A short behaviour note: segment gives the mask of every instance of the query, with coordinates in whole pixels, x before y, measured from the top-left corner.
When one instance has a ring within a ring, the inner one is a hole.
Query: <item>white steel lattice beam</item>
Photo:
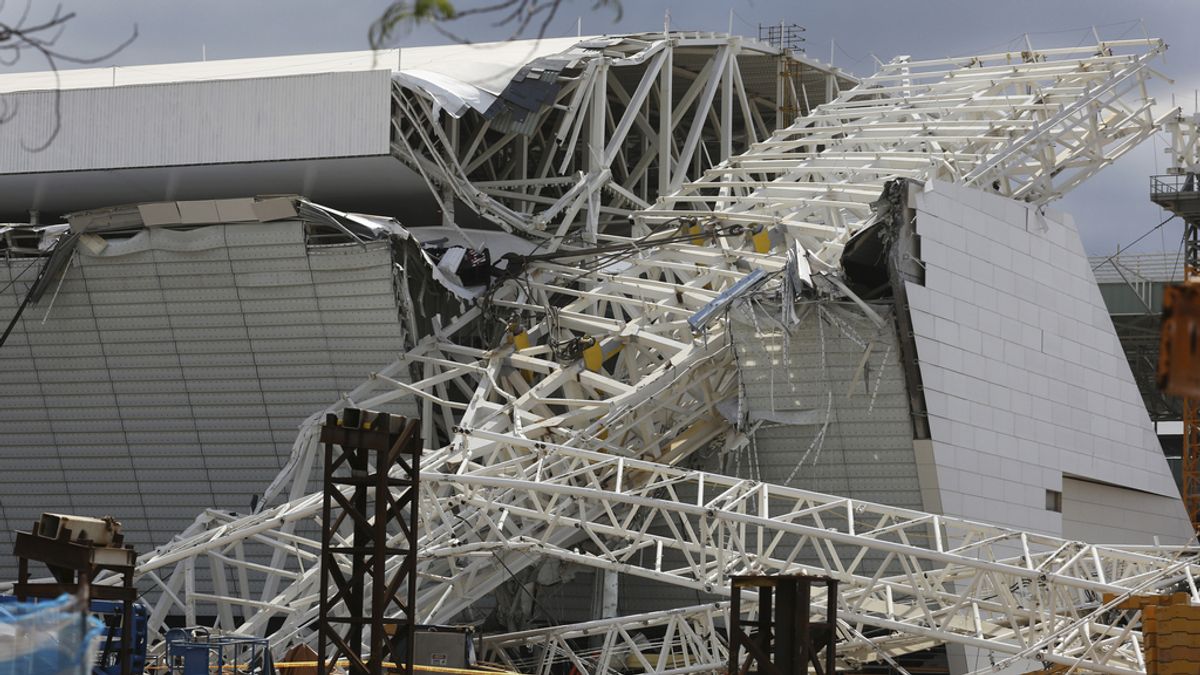
[[[728,603],[711,603],[696,606],[588,622],[582,624],[524,631],[487,637],[484,641],[483,657],[504,665],[518,672],[548,675],[557,664],[568,664],[582,675],[617,670],[629,662],[650,673],[680,673],[716,671],[726,666],[728,655],[719,627],[727,619]],[[645,637],[647,629],[663,635],[652,640]],[[517,651],[532,652],[532,656],[516,656]],[[589,642],[600,646],[580,646]]]
[[[1166,48],[1159,40],[1126,40],[1079,48],[985,55],[967,58],[923,61],[898,58],[848,92],[742,154],[720,164],[637,218],[649,225],[699,211],[721,222],[751,226],[780,225],[818,255],[831,259],[868,218],[882,177],[930,178],[973,185],[1028,202],[1043,203],[1056,199],[1145,139],[1175,114],[1175,110],[1155,119],[1150,111],[1153,101],[1144,95],[1149,63]]]
[[[560,447],[542,447],[530,461],[542,474],[534,488],[528,478],[506,477],[520,472],[512,462],[502,468],[429,478],[455,487],[457,506],[470,505],[484,521],[498,522],[503,512],[507,529],[493,538],[503,550],[528,551],[716,594],[727,594],[730,575],[800,573],[830,575],[841,582],[840,616],[857,625],[985,648],[1003,654],[1035,654],[1048,662],[1070,665],[1081,659],[1095,672],[1136,672],[1140,662],[1139,635],[1129,630],[1128,616],[1100,602],[1106,592],[1120,597],[1179,584],[1200,601],[1196,589],[1200,571],[1193,551],[1146,553],[1093,545],[739,479]],[[487,556],[493,544],[475,542],[428,548],[429,556]],[[557,530],[583,533],[582,543],[569,549],[552,545]],[[530,520],[544,523],[534,538],[520,533]],[[576,516],[554,508],[569,501]],[[559,471],[571,480],[560,483],[552,477]]]

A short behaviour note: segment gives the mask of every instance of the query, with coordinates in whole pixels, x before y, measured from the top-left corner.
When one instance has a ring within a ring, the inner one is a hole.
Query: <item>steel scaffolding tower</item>
[[[780,575],[776,576],[745,576],[733,578],[729,633],[729,674],[749,671],[754,663],[759,664],[753,671],[769,675],[792,675],[809,672],[810,666],[816,675],[836,675],[836,629],[837,581],[826,577],[812,577],[801,575]],[[741,622],[741,592],[746,589],[757,589],[759,605],[757,622]],[[810,617],[813,587],[821,585],[826,587],[826,615],[824,622],[812,622]],[[753,624],[757,629],[753,637],[742,629]],[[744,662],[741,657],[743,648],[748,654]]]
[[[330,412],[319,436],[325,447],[321,518],[322,525],[318,633],[318,672],[325,675],[342,657],[349,662],[349,672],[355,675],[379,675],[396,670],[384,664],[390,661],[412,675],[414,663],[418,508],[421,445],[417,421],[346,407],[339,416]]]

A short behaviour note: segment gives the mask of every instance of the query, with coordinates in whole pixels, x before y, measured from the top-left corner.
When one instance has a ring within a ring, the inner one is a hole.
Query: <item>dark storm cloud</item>
[[[759,23],[795,22],[807,27],[809,55],[835,64],[862,75],[873,70],[873,55],[885,61],[898,54],[929,58],[1023,47],[1026,32],[1036,46],[1071,46],[1090,39],[1093,24],[1104,38],[1141,37],[1143,30],[1168,42],[1170,49],[1159,70],[1178,81],[1174,85],[1158,82],[1153,91],[1165,111],[1173,93],[1189,113],[1193,108],[1193,90],[1200,85],[1200,38],[1193,37],[1200,22],[1200,2],[1046,1],[934,1],[758,0],[624,1],[624,15],[618,22],[610,10],[591,11],[592,0],[564,0],[564,6],[549,35],[573,35],[581,22],[584,34],[660,30],[669,11],[672,28],[737,32],[753,36]],[[203,50],[210,59],[361,49],[366,47],[367,27],[387,2],[295,0],[72,0],[63,5],[79,15],[59,42],[64,51],[84,56],[103,53],[126,37],[136,22],[140,34],[136,42],[106,65],[135,68],[139,64],[199,60]],[[1161,142],[1147,143],[1055,205],[1074,214],[1090,252],[1103,254],[1131,241],[1162,219],[1147,199],[1148,175],[1165,168]],[[470,40],[504,39],[510,30],[479,22],[457,28]],[[1140,250],[1177,249],[1179,230],[1166,228],[1143,241]],[[424,27],[400,38],[399,46],[444,43],[445,39]],[[33,0],[33,14],[53,12],[53,3]],[[2,12],[9,20],[24,7],[10,0]],[[43,69],[45,65],[28,58],[11,69]],[[458,0],[464,7],[479,0]]]

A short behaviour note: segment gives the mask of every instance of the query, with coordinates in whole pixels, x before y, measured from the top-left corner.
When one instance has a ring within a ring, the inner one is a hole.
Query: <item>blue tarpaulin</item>
[[[91,615],[82,612],[77,599],[67,594],[54,600],[34,602],[13,602],[0,604],[0,675],[85,675],[90,672],[97,640],[103,629],[103,623]]]

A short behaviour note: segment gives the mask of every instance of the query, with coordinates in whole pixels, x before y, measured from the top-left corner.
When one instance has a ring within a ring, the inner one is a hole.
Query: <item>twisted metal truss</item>
[[[1194,551],[1104,547],[683,468],[686,458],[711,444],[735,444],[741,432],[715,408],[737,392],[737,371],[722,313],[697,326],[695,316],[733,290],[791,299],[787,272],[805,258],[819,277],[835,278],[841,244],[871,221],[871,204],[891,177],[954,180],[1039,204],[1051,200],[1103,167],[1156,129],[1144,91],[1148,61],[1164,47],[1141,39],[1082,48],[921,62],[899,59],[806,118],[718,164],[640,213],[629,235],[563,214],[554,259],[538,258],[463,314],[445,322],[335,405],[386,410],[414,403],[424,426],[419,613],[426,623],[459,617],[517,571],[549,558],[715,594],[724,593],[733,574],[799,572],[831,575],[841,582],[842,659],[863,662],[949,642],[1106,673],[1144,673],[1138,618],[1104,599],[1181,588],[1200,602]],[[320,412],[303,426],[288,465],[266,492],[263,509],[249,516],[208,511],[174,541],[140,558],[138,572],[157,597],[149,623],[158,631],[168,614],[215,615],[217,629],[270,636],[276,646],[309,639],[317,609],[319,496],[310,493]],[[696,672],[721,664],[725,605],[716,604],[491,639],[492,648],[538,647],[538,661],[509,663],[545,673],[555,660],[569,660],[581,673],[608,672],[629,660],[652,672]],[[454,147],[431,138],[421,162],[435,188],[448,187],[482,210],[498,203],[436,150]],[[397,103],[399,144],[409,153],[426,111],[401,96]],[[782,229],[784,240],[762,253],[753,240],[765,228]],[[508,326],[508,338],[480,346],[478,326]],[[543,239],[548,231],[523,215],[508,224]],[[651,625],[666,632],[648,647],[639,633]],[[573,638],[601,635],[598,652]]]
[[[547,103],[517,120],[526,111],[455,118],[442,114],[435,100],[421,90],[395,84],[392,153],[424,176],[438,197],[447,225],[454,224],[454,197],[499,227],[541,240],[553,251],[567,238],[595,242],[597,233],[615,224],[624,227],[633,214],[652,205],[655,195],[668,193],[710,167],[742,151],[790,122],[789,111],[807,112],[857,81],[798,54],[739,36],[679,32],[593,39],[549,62],[535,63],[526,77],[557,86]],[[563,68],[555,77],[548,71]]]

